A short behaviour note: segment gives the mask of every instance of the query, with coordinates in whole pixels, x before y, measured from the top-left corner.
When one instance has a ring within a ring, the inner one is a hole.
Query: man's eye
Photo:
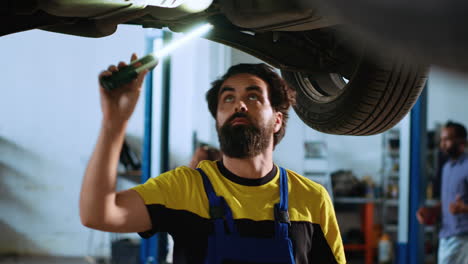
[[[223,101],[227,103],[232,102],[234,99],[235,98],[231,95],[229,95],[225,97]]]
[[[259,99],[257,95],[255,94],[250,94],[248,97],[249,100],[258,100]]]

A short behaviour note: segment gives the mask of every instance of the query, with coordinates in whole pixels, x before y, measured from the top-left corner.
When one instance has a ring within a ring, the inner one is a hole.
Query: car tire
[[[386,131],[398,123],[411,109],[416,102],[424,87],[427,77],[427,67],[410,65],[396,58],[387,58],[383,60],[369,60],[363,54],[348,81],[341,77],[339,73],[320,72],[316,73],[309,73],[282,71],[283,78],[296,90],[296,101],[293,108],[302,121],[315,130],[330,134],[345,135],[373,135]]]

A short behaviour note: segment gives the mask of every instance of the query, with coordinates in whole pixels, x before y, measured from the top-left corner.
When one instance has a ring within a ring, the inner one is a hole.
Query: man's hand
[[[436,221],[440,214],[440,205],[437,205],[433,207],[422,207],[417,211],[416,215],[417,219],[420,224],[431,225],[435,224]]]
[[[103,120],[105,124],[109,124],[113,126],[121,126],[126,124],[134,110],[138,100],[141,91],[141,87],[145,76],[148,71],[147,69],[139,74],[135,80],[116,89],[111,91],[107,91],[100,85],[101,102],[101,106],[103,114]],[[99,76],[99,79],[104,76],[109,76],[113,73],[126,66],[127,64],[123,62],[120,62],[117,67],[113,65],[109,66],[107,70],[102,72]],[[137,60],[137,56],[132,53],[131,61]]]
[[[426,222],[425,218],[426,220],[428,217],[428,208],[426,207],[422,207],[420,208],[419,208],[416,214],[417,219],[420,224],[425,224]]]
[[[449,211],[453,214],[468,213],[468,205],[463,202],[465,201],[462,200],[460,195],[457,195],[456,198],[455,202],[449,204]]]

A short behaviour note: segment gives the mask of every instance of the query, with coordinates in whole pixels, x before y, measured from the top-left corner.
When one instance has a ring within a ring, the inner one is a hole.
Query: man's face
[[[440,149],[446,154],[451,157],[455,158],[457,157],[463,152],[464,140],[458,137],[457,136],[455,129],[452,127],[446,127],[442,129],[440,139]]]
[[[218,104],[216,122],[221,149],[224,154],[230,157],[239,158],[245,158],[252,157],[259,154],[269,147],[273,150],[273,137],[274,133],[278,132],[282,124],[282,114],[273,110],[269,98],[269,94],[268,85],[262,79],[250,74],[237,74],[227,79],[221,86],[218,97]]]

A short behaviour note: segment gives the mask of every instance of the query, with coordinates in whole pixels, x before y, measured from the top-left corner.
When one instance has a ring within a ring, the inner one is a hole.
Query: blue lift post
[[[145,85],[145,106],[144,129],[143,151],[141,183],[146,182],[151,176],[152,142],[152,112],[153,104],[152,106],[153,90],[153,78],[154,74],[151,70],[147,75]],[[156,235],[148,239],[141,239],[140,252],[140,264],[155,263],[157,252],[158,237]],[[146,42],[146,49],[147,53],[152,52],[154,47],[154,40],[157,36],[148,36]]]
[[[162,61],[162,90],[161,111],[160,154],[160,173],[162,173],[170,170],[170,155],[169,151],[170,131],[170,120],[171,80],[171,61],[169,56]],[[159,233],[158,253],[159,253],[156,259],[156,263],[159,263],[161,257],[165,256],[167,253],[167,233]],[[164,45],[171,41],[172,37],[172,33],[163,30],[163,41]]]
[[[159,155],[160,165],[160,173],[169,170],[169,119],[170,97],[170,66],[170,58],[165,58],[161,65],[163,73],[161,83],[162,83],[161,126],[160,137],[161,147]],[[144,130],[142,169],[141,183],[145,182],[151,177],[152,165],[151,167],[152,153],[152,132],[153,110],[153,86],[154,72],[150,71],[146,77],[145,88],[145,107]],[[159,234],[147,239],[141,239],[139,264],[157,264],[160,254],[159,248],[160,246],[160,236]],[[154,41],[159,38],[165,43],[169,41],[171,37],[170,33],[159,30],[151,32],[146,41],[146,54],[154,52]]]
[[[424,254],[423,250],[424,240],[424,229],[423,225],[420,225],[416,218],[416,212],[425,202],[426,171],[427,149],[427,84],[411,112],[410,137],[410,182],[409,205],[409,222],[408,245],[406,256],[408,256],[407,262],[402,262],[400,263],[419,264],[424,262]]]

